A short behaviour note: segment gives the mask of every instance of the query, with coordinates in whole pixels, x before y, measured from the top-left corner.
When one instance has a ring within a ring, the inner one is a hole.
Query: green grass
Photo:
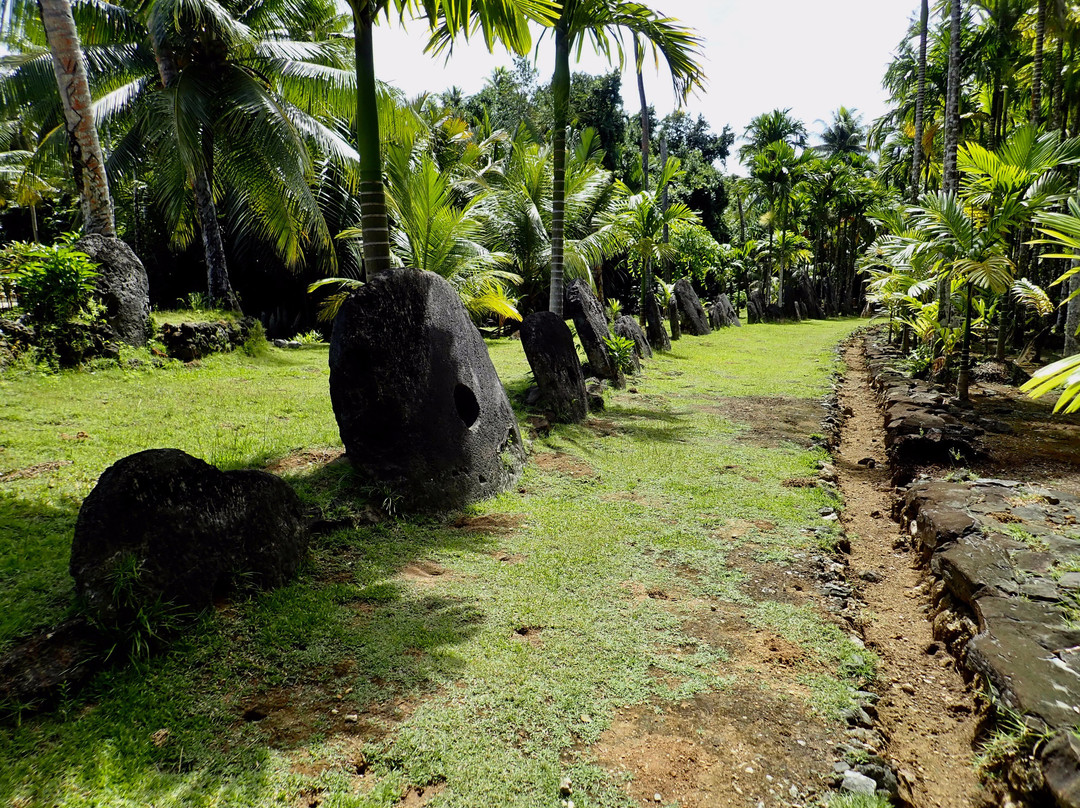
[[[667,703],[729,686],[728,653],[684,629],[711,602],[752,603],[740,586],[745,573],[727,558],[740,543],[753,543],[767,560],[818,545],[801,527],[815,524],[826,495],[817,488],[785,488],[784,479],[811,476],[819,455],[790,444],[767,450],[738,439],[747,430],[711,405],[725,396],[820,397],[833,366],[833,347],[856,323],[847,321],[747,327],[680,342],[631,383],[640,393],[612,393],[603,417],[616,431],[606,436],[587,426],[559,427],[532,449],[570,454],[596,471],[581,479],[529,464],[519,489],[471,508],[468,515],[511,514],[522,520],[514,531],[494,536],[427,519],[398,520],[318,537],[300,580],[280,590],[235,603],[203,618],[168,653],[131,667],[107,671],[53,712],[0,727],[0,801],[69,806],[116,804],[206,806],[295,805],[301,793],[317,793],[325,806],[393,806],[406,786],[442,785],[433,806],[554,806],[561,777],[572,776],[577,806],[627,806],[619,781],[593,764],[588,752],[621,706]],[[212,357],[197,368],[6,376],[0,382],[6,406],[0,424],[0,473],[53,461],[71,461],[33,477],[0,483],[0,643],[63,615],[71,589],[66,573],[67,551],[78,505],[103,469],[122,456],[150,446],[174,446],[228,467],[256,467],[300,449],[338,445],[327,393],[326,347],[306,350]],[[810,613],[764,602],[749,613],[818,654],[843,684],[866,674],[831,626]],[[347,469],[330,467],[289,475],[305,502],[334,516],[357,510]],[[491,343],[492,357],[512,394],[528,386],[528,369],[517,340]],[[772,522],[732,540],[727,526],[735,520]],[[446,572],[426,578],[411,566],[418,561]],[[242,719],[255,706],[270,714],[262,722]],[[359,713],[366,735],[345,719]]]

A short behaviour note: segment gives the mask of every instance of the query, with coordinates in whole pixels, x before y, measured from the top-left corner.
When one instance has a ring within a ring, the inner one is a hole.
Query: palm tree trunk
[[[958,193],[959,177],[957,165],[957,152],[960,124],[959,102],[960,92],[960,48],[962,11],[961,0],[951,0],[950,42],[949,51],[947,90],[945,120],[943,191],[954,194]]]
[[[636,65],[636,78],[640,105],[641,137],[642,190],[647,192],[649,188],[650,130],[647,101],[644,86],[642,68],[642,59],[643,55],[638,35],[634,34],[633,41]],[[640,324],[643,328],[647,326],[647,299],[652,290],[652,269],[651,262],[648,257],[644,257],[642,263],[640,298]]]
[[[642,61],[643,55],[637,34],[634,34],[633,40],[636,63],[636,78],[640,105],[642,172],[642,191],[649,191],[650,126],[647,103],[644,86],[642,68]]]
[[[960,123],[959,105],[960,89],[960,49],[962,13],[961,0],[951,0],[950,36],[944,141],[943,192],[955,195],[959,190],[959,174],[957,164],[957,152]],[[938,279],[937,294],[939,307],[938,312],[939,323],[946,324],[950,316],[950,283],[945,276]]]
[[[94,122],[91,96],[86,68],[69,0],[39,0],[39,11],[52,57],[53,66],[61,98],[71,154],[75,185],[79,192],[85,233],[116,237],[113,210],[100,142]]]
[[[913,204],[918,195],[924,121],[926,63],[929,11],[929,0],[922,0],[921,7],[921,16],[918,76],[918,87],[916,99],[915,122],[912,168],[911,172],[909,198]]]
[[[1046,0],[1038,0],[1036,24],[1036,32],[1033,62],[1032,66],[1033,70],[1030,119],[1033,126],[1038,126],[1041,121],[1041,93],[1043,58],[1043,54],[1045,38],[1046,8]]]
[[[221,227],[218,218],[213,195],[213,134],[207,129],[203,135],[203,160],[192,168],[191,178],[200,226],[207,274],[207,293],[211,305],[223,309],[239,311],[240,307],[230,281]],[[151,25],[153,49],[163,87],[167,89],[173,88],[180,77],[180,72],[172,48],[156,34],[158,28]]]
[[[371,3],[359,5],[353,3],[357,84],[357,143],[359,152],[360,200],[364,269],[365,277],[369,279],[392,269],[385,192],[382,175],[382,161],[373,52],[373,24],[376,10]]]
[[[970,377],[970,339],[971,335],[972,285],[970,281],[966,285],[966,307],[963,340],[961,355],[961,363],[958,376],[957,389],[957,397],[962,401],[967,401],[969,397]]]
[[[213,135],[208,131],[203,134],[204,161],[201,167],[195,171],[193,179],[196,207],[199,219],[207,271],[207,281],[208,295],[212,306],[235,311],[240,309],[228,275],[222,233],[218,220],[210,178],[213,173]]]
[[[1061,130],[1062,139],[1064,139],[1064,119],[1063,111],[1064,89],[1063,77],[1064,45],[1064,33],[1059,29],[1057,36],[1054,69],[1054,82],[1052,90],[1052,112],[1050,130]]]
[[[564,23],[561,19],[555,30],[555,64],[552,81],[553,108],[553,182],[549,310],[562,318],[563,314],[564,279],[563,274],[565,198],[566,134],[570,90],[569,37]]]

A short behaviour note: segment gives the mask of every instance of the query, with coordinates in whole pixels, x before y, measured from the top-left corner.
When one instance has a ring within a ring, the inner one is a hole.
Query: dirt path
[[[840,404],[848,413],[835,463],[845,504],[843,520],[852,544],[851,563],[854,576],[866,575],[862,590],[868,615],[864,639],[882,658],[878,681],[881,699],[878,705],[880,729],[888,740],[888,754],[898,772],[902,795],[914,808],[967,808],[983,804],[982,791],[972,766],[972,747],[978,720],[973,696],[956,669],[951,656],[934,640],[927,614],[929,606],[926,577],[909,551],[895,548],[900,531],[890,517],[890,484],[884,449],[881,416],[870,392],[863,354],[852,345],[844,352],[849,371],[840,392]],[[858,463],[870,457],[875,463]]]

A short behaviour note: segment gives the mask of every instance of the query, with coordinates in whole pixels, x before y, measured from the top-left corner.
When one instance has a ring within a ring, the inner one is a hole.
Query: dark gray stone
[[[132,596],[141,603],[163,602],[199,610],[212,604],[213,598],[241,580],[263,588],[279,587],[296,574],[308,546],[299,500],[290,486],[279,478],[261,471],[222,471],[177,449],[154,449],[127,456],[106,470],[85,500],[77,518],[69,568],[77,591],[93,616],[111,621],[133,607]],[[116,586],[122,576],[131,576],[125,588]]]
[[[710,308],[710,323],[714,328],[737,327],[741,327],[741,322],[729,298],[726,294],[720,294],[713,302]]]
[[[453,288],[436,274],[412,270],[395,270],[375,277],[348,297],[335,321],[329,354],[331,399],[346,452],[359,477],[404,510],[443,512],[495,495],[514,484],[526,460],[517,421],[481,337]]]
[[[596,379],[591,379],[586,382],[586,389],[588,400],[588,407],[589,411],[594,412],[602,411],[606,408],[603,395],[603,383]]]
[[[671,342],[664,327],[662,314],[659,306],[654,296],[650,295],[645,302],[645,332],[649,344],[661,352],[669,352],[671,348]]]
[[[985,596],[975,600],[973,606],[979,625],[979,631],[996,634],[1020,630],[1047,650],[1054,651],[1080,645],[1080,630],[1069,628],[1060,611],[1053,603],[1025,600],[1021,598]]]
[[[1072,732],[1066,731],[1058,734],[1045,746],[1041,754],[1042,771],[1046,785],[1057,801],[1059,808],[1080,808],[1080,739]]]
[[[672,294],[667,307],[667,316],[671,333],[670,332],[670,341],[678,341],[681,337],[681,329],[679,312],[676,298]]]
[[[748,323],[752,324],[765,322],[768,307],[763,295],[759,290],[751,291],[747,299],[747,315]]]
[[[982,633],[970,640],[965,649],[966,664],[976,673],[987,678],[1010,708],[1024,714],[1034,715],[1053,728],[1070,729],[1080,723],[1080,675],[1054,654],[1048,651],[1031,638],[1023,625],[1009,626],[1003,624],[994,629],[995,633]]]
[[[521,325],[521,342],[539,390],[539,402],[550,413],[553,420],[565,423],[576,423],[584,420],[588,412],[588,404],[584,378],[571,331],[561,318],[548,310],[527,315]]]
[[[935,553],[931,561],[931,571],[943,579],[953,595],[968,605],[973,605],[976,598],[986,596],[1017,595],[1019,589],[1008,554],[994,543],[983,539],[965,538]]]
[[[150,336],[148,329],[150,311],[148,279],[143,264],[127,244],[119,239],[92,234],[82,237],[75,245],[76,249],[88,255],[91,260],[98,264],[97,293],[106,306],[108,323],[120,340],[137,348],[145,345]]]
[[[601,305],[585,281],[576,278],[566,286],[565,313],[573,319],[578,336],[587,357],[592,373],[602,378],[618,381],[620,375],[619,370],[616,366],[605,342],[610,333]]]
[[[188,322],[176,324],[163,324],[159,330],[159,338],[165,347],[167,355],[185,362],[196,360],[217,352],[229,352],[244,344],[250,335],[257,321],[253,318],[248,317],[237,321],[201,322]]]
[[[681,278],[674,285],[674,295],[677,300],[680,313],[682,330],[686,333],[695,336],[702,336],[710,334],[712,330],[698,296],[687,279]]]
[[[652,358],[653,353],[648,340],[637,321],[629,315],[622,315],[615,322],[612,330],[617,335],[633,341],[636,355],[640,358]]]

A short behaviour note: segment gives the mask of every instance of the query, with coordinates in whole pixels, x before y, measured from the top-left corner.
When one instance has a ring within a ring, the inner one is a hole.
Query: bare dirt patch
[[[16,480],[25,479],[31,479],[56,470],[62,467],[72,465],[74,461],[66,460],[50,461],[18,469],[13,470],[0,474],[0,483],[4,483]]]
[[[295,452],[273,461],[264,468],[268,471],[275,474],[282,474],[293,473],[306,470],[313,467],[322,467],[339,460],[344,460],[344,452],[339,449],[308,449]]]
[[[590,417],[585,422],[585,426],[597,434],[603,437],[610,437],[618,435],[622,432],[616,424],[612,420]]]
[[[407,790],[402,800],[398,803],[401,808],[419,808],[426,805],[446,788],[443,784],[437,784],[420,787],[412,787]]]
[[[800,702],[763,684],[735,683],[720,692],[699,695],[658,712],[649,705],[620,710],[594,750],[598,762],[609,771],[633,775],[626,787],[630,796],[643,804],[676,803],[684,808],[712,808],[716,806],[785,806],[804,803],[808,797],[826,788],[821,761],[829,756],[833,740],[828,730],[817,720],[807,715]]]
[[[450,574],[448,570],[440,564],[427,560],[421,560],[405,564],[401,569],[399,576],[404,579],[411,581],[426,583],[436,579],[446,577]]]
[[[479,533],[493,535],[504,535],[511,532],[524,522],[524,516],[517,514],[496,513],[477,516],[462,516],[454,521],[453,526],[457,528]]]
[[[587,463],[571,455],[559,452],[542,452],[534,455],[532,459],[537,466],[546,471],[552,471],[562,473],[575,478],[595,477],[597,472]]]
[[[849,371],[839,396],[842,408],[850,408],[834,463],[845,502],[842,521],[851,539],[851,566],[856,574],[872,571],[878,580],[861,588],[867,611],[874,616],[863,625],[866,644],[880,655],[877,689],[882,697],[877,706],[880,729],[887,739],[887,755],[897,768],[902,797],[915,808],[969,808],[983,804],[985,796],[972,767],[972,747],[978,728],[978,708],[949,654],[927,654],[926,649],[936,647],[927,615],[930,605],[924,586],[927,577],[914,558],[899,547],[899,529],[893,522],[873,516],[889,512],[892,492],[882,441],[882,417],[871,394],[863,354],[852,344],[844,352]],[[859,460],[874,459],[873,468]]]
[[[748,427],[747,431],[738,437],[740,441],[767,448],[777,448],[786,443],[793,443],[808,449],[811,444],[811,436],[821,431],[822,406],[817,400],[787,397],[726,397],[717,399],[714,404],[699,408]]]

